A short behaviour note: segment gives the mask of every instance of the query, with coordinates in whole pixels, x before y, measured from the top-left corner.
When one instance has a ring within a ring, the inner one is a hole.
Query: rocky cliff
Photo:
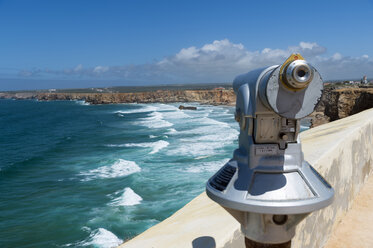
[[[233,90],[219,89],[215,89],[213,90],[161,90],[150,92],[120,93],[40,93],[35,97],[39,100],[84,100],[89,103],[94,104],[124,103],[154,103],[156,102],[160,103],[183,102],[198,102],[206,104],[221,105],[229,105],[235,103],[235,96]]]
[[[26,99],[32,99],[36,98],[36,97],[38,93],[34,92],[19,92],[15,93],[7,92],[0,92],[0,99],[15,99],[19,100]]]
[[[340,88],[328,87],[324,91],[322,98],[316,110],[313,114],[313,126],[317,126],[327,122],[336,120],[358,113],[362,111],[373,107],[373,87],[367,87],[363,88],[359,87]]]

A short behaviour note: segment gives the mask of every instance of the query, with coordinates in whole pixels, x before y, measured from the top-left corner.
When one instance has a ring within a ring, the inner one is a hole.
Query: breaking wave
[[[119,246],[124,241],[120,239],[116,236],[116,235],[109,231],[103,228],[99,228],[95,230],[94,230],[86,240],[73,245],[82,246],[89,246],[103,248],[110,248]]]
[[[232,144],[238,138],[239,132],[226,123],[209,118],[204,117],[197,120],[201,125],[196,126],[186,130],[173,133],[180,136],[179,141],[179,145],[174,149],[169,149],[168,154],[171,155],[193,156],[196,157],[206,156],[215,154],[217,149],[223,148],[227,145]]]
[[[122,193],[120,196],[111,201],[108,205],[115,206],[132,206],[140,204],[143,199],[142,198],[142,197],[135,193],[131,188],[127,187],[123,190],[125,191],[117,192],[115,193],[117,194]]]
[[[163,140],[160,140],[155,142],[137,143],[132,143],[124,144],[121,146],[128,147],[136,147],[149,148],[153,148],[153,150],[148,154],[154,154],[158,152],[162,149],[168,146],[169,144],[168,142]]]
[[[96,169],[90,170],[88,172],[84,172],[80,173],[81,176],[85,176],[85,178],[81,181],[87,181],[95,179],[112,178],[122,177],[130,175],[141,171],[141,169],[136,163],[132,161],[128,161],[123,159],[120,159],[113,164],[109,166],[103,166]]]
[[[115,112],[115,113],[126,114],[141,113],[152,112],[157,110],[157,107],[148,105],[147,107],[146,105],[139,108],[128,110],[122,111],[120,110]]]
[[[149,128],[163,128],[173,126],[173,123],[167,121],[163,119],[163,114],[160,112],[155,111],[150,114],[149,113],[149,117],[143,118],[142,117],[138,123],[137,121],[137,124],[148,127]]]
[[[175,130],[177,129],[171,128],[167,130],[169,131],[165,133],[171,135],[169,134],[173,135],[171,134],[175,134],[179,131]]]
[[[90,103],[89,103],[84,100],[76,100],[75,102],[80,105],[90,105]]]

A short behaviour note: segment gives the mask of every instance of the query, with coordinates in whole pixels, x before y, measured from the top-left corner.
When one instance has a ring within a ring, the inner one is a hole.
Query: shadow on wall
[[[216,248],[216,244],[214,238],[210,236],[202,236],[197,238],[192,241],[192,247],[195,248]]]

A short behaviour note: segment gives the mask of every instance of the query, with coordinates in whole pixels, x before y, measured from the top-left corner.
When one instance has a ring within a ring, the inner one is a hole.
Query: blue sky
[[[174,83],[210,83],[230,82],[237,75],[258,67],[281,63],[292,52],[301,52],[321,73],[325,80],[336,79],[359,78],[363,75],[373,76],[373,1],[216,1],[161,1],[126,0],[120,1],[75,1],[0,0],[0,90],[53,88],[96,87],[120,85],[140,85]]]

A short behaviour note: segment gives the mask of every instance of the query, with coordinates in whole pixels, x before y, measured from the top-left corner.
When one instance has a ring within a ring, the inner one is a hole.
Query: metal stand
[[[245,237],[245,244],[246,248],[291,248],[291,240],[285,243],[279,244],[265,244],[256,242],[249,239]]]
[[[245,242],[246,248],[290,248],[297,224],[309,214],[331,204],[334,196],[334,190],[322,176],[309,164],[304,159],[299,137],[300,127],[300,120],[313,112],[322,96],[323,82],[319,72],[307,62],[303,58],[300,54],[293,54],[281,65],[277,65],[252,71],[234,78],[233,86],[236,96],[236,104],[235,119],[239,122],[240,132],[238,141],[239,147],[234,151],[233,158],[222,167],[215,175],[211,177],[206,185],[206,192],[209,197],[227,210],[241,225],[241,231],[246,238]]]

